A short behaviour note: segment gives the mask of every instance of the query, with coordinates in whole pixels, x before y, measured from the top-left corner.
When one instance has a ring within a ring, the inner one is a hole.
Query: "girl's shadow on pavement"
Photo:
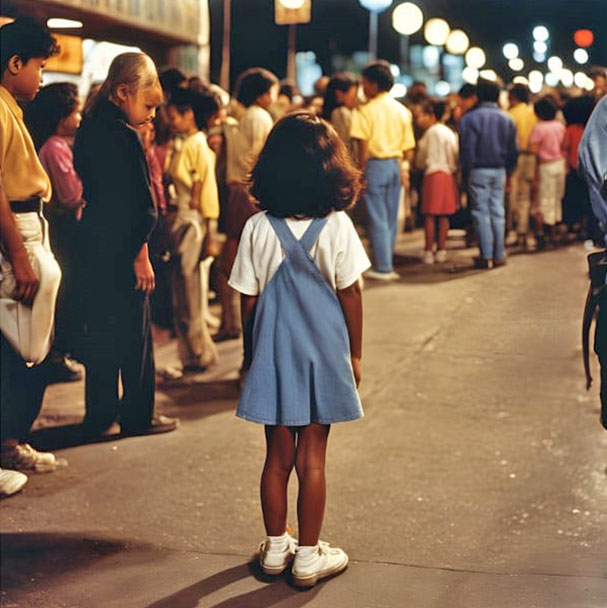
[[[212,608],[266,608],[287,600],[291,600],[282,605],[296,608],[304,606],[314,598],[320,590],[321,586],[317,586],[304,593],[295,589],[288,584],[288,575],[284,574],[279,577],[267,577],[261,572],[257,560],[222,571],[149,605],[145,608],[197,608],[203,598],[225,587],[238,581],[252,576],[259,581],[268,583],[266,586],[216,603]]]

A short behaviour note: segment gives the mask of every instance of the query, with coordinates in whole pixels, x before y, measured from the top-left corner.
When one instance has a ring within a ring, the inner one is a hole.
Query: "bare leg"
[[[295,429],[283,426],[265,426],[267,454],[261,479],[261,501],[265,528],[268,536],[281,536],[286,530],[287,506],[287,490],[289,477],[295,463]]]
[[[424,217],[425,237],[425,251],[432,251],[435,239],[435,216],[431,215],[427,215]]]
[[[326,498],[325,457],[330,425],[322,425],[314,423],[300,429],[298,436],[296,459],[296,468],[299,482],[298,505],[299,540],[300,546],[314,546],[318,542],[323,521]]]
[[[449,218],[446,216],[439,216],[438,220],[439,222],[438,245],[438,250],[441,251],[445,250],[449,227]]]

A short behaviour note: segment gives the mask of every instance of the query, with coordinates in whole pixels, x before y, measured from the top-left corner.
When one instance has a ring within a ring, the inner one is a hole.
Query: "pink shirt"
[[[563,158],[562,144],[565,136],[565,129],[564,125],[556,120],[539,121],[532,131],[529,141],[529,146],[538,145],[538,149],[537,156],[541,162],[549,162]]]
[[[39,152],[40,161],[51,179],[53,191],[53,201],[65,208],[71,210],[76,209],[84,203],[82,198],[83,190],[82,183],[74,168],[72,149],[64,138],[54,135],[44,143]]]

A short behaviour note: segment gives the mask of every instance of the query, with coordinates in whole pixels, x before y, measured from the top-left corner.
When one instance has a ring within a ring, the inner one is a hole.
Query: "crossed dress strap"
[[[267,213],[267,218],[275,231],[281,243],[281,245],[287,255],[297,254],[303,252],[307,255],[317,240],[322,230],[327,222],[327,218],[314,218],[312,222],[305,232],[301,239],[297,240],[287,224],[285,218],[277,218]]]

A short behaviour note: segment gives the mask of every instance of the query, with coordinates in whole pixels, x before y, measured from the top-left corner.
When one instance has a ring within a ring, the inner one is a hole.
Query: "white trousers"
[[[15,219],[32,267],[39,279],[39,287],[32,306],[27,306],[13,299],[17,287],[11,262],[4,256],[0,254],[0,331],[15,350],[26,362],[36,364],[42,362],[50,351],[54,321],[56,300],[61,278],[61,270],[50,248],[48,234],[48,223],[38,212],[14,214]]]

